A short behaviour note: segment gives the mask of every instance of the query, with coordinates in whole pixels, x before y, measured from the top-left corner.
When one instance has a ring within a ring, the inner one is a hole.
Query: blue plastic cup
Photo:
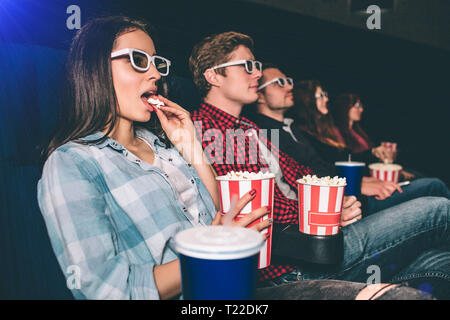
[[[177,234],[175,238],[175,245],[180,257],[183,298],[187,300],[247,300],[254,299],[259,253],[263,243],[263,237],[255,230],[240,227],[218,226],[208,226],[188,229]]]
[[[340,177],[345,177],[347,185],[345,189],[345,195],[349,196],[353,196],[360,197],[361,193],[361,185],[363,169],[366,163],[361,162],[345,161],[340,162],[336,162],[335,164],[337,168]]]

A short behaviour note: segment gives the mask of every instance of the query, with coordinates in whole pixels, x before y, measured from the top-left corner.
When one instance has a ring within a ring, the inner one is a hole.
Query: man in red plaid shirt
[[[274,199],[274,223],[298,224],[298,202],[296,190],[296,180],[306,175],[313,173],[309,167],[301,165],[292,158],[282,152],[268,140],[264,139],[264,134],[259,134],[257,125],[240,115],[244,105],[255,102],[257,98],[258,80],[262,75],[261,64],[255,60],[251,50],[253,45],[251,38],[245,35],[233,32],[229,32],[216,36],[206,38],[201,44],[197,45],[190,59],[190,67],[194,75],[194,79],[204,98],[204,102],[199,109],[193,112],[192,117],[204,149],[218,175],[224,175],[231,171],[246,171],[250,172],[269,171],[276,173],[276,179]],[[344,203],[344,211],[342,215],[342,225],[346,225],[361,219],[360,203],[353,197],[348,197]],[[261,279],[266,280],[273,279],[294,270],[292,266],[271,265],[260,271]],[[278,160],[272,162],[264,156],[271,152]],[[266,153],[257,147],[259,139],[267,148]],[[220,55],[217,51],[228,53]]]
[[[205,152],[217,173],[223,175],[231,171],[245,171],[254,172],[271,170],[276,176],[276,184],[274,200],[274,223],[298,224],[298,202],[296,192],[296,180],[306,174],[312,174],[310,168],[303,166],[279,150],[258,131],[257,125],[240,115],[244,105],[257,101],[258,80],[261,76],[262,64],[255,60],[252,52],[253,42],[250,37],[234,32],[227,32],[207,37],[194,47],[189,62],[194,81],[204,102],[199,109],[193,112],[192,117]],[[344,259],[334,271],[325,271],[303,266],[272,265],[260,271],[261,279],[266,281],[261,285],[271,286],[302,279],[336,279],[363,282],[368,283],[373,278],[386,282],[407,281],[413,286],[420,286],[425,282],[431,284],[434,295],[449,298],[450,276],[450,252],[447,248],[450,241],[448,226],[450,222],[450,201],[444,198],[432,197],[421,197],[379,212],[362,220],[360,204],[355,197],[347,197],[344,202],[340,225],[344,240]],[[264,152],[257,154],[258,147]],[[374,276],[373,270],[378,270]]]

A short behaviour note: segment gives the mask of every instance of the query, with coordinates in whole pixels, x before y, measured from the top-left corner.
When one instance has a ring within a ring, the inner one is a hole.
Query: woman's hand
[[[401,187],[396,184],[392,182],[380,181],[382,180],[371,181],[363,180],[361,187],[361,193],[367,196],[374,196],[376,200],[384,200],[392,195],[393,192],[397,190],[398,192],[403,193]]]
[[[195,129],[189,112],[177,104],[159,95],[158,94],[158,99],[163,102],[164,102],[165,106],[163,106],[159,109],[155,107],[154,110],[160,121],[161,125],[167,136],[183,157],[185,157],[185,153],[188,151],[190,152],[194,150],[194,146],[197,142],[195,135]]]
[[[362,177],[362,182],[368,182],[379,181],[379,179],[375,177],[371,177],[366,176]]]
[[[361,219],[362,217],[361,204],[362,203],[356,200],[358,199],[354,196],[344,196],[343,208],[342,210],[340,223],[341,227],[344,227],[353,223]]]
[[[216,215],[211,225],[226,225],[246,227],[256,220],[262,217],[270,212],[270,208],[266,207],[262,207],[253,211],[237,221],[233,220],[239,213],[249,202],[255,198],[256,194],[256,190],[252,190],[246,194],[238,200],[232,201],[231,207],[229,211],[225,214],[223,214],[219,211]],[[254,224],[251,228],[257,231],[261,231],[269,227],[273,223],[272,219],[267,219],[259,223]]]
[[[372,149],[372,154],[383,162],[386,163],[391,163],[394,161],[393,157],[393,153],[383,146],[381,144],[380,146]]]
[[[409,172],[402,170],[401,169],[400,174],[404,180],[411,180],[415,178],[415,175]]]

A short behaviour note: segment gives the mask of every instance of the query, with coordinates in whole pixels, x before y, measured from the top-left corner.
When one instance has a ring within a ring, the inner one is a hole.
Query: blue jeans
[[[414,281],[416,287],[432,294],[450,299],[449,293],[450,285],[450,199],[435,197],[422,197],[401,204],[362,219],[341,229],[344,236],[344,257],[342,263],[332,270],[326,271],[300,266],[294,272],[282,276],[266,285],[276,285],[295,280],[309,280],[328,279],[343,280],[366,283]]]
[[[384,200],[376,200],[375,197],[368,197],[366,213],[363,212],[363,216],[372,214],[379,211],[386,209],[407,201],[421,197],[431,196],[436,197],[444,197],[450,200],[450,193],[445,183],[437,178],[421,178],[413,181],[407,186],[402,187],[403,193],[396,191],[388,198]]]

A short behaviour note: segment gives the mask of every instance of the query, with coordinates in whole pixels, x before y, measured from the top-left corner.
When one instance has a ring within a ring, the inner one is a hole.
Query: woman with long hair
[[[342,93],[337,96],[333,105],[332,113],[337,130],[348,148],[353,154],[365,152],[369,151],[380,160],[384,162],[393,162],[392,154],[382,145],[374,148],[374,144],[367,134],[360,125],[360,123],[364,109],[360,98],[357,94],[351,93]]]
[[[345,143],[348,149],[354,154],[367,152],[371,150],[372,154],[384,162],[394,162],[394,154],[381,145],[374,149],[374,144],[360,125],[360,123],[364,109],[361,99],[357,94],[351,93],[341,93],[336,98],[332,114],[337,128]],[[400,173],[404,179],[413,179],[416,175],[402,169]]]
[[[294,92],[295,102],[293,109],[299,128],[305,132],[305,136],[323,159],[332,163],[348,159],[348,155],[352,154],[352,160],[361,161],[367,163],[388,160],[391,154],[382,146],[376,147],[359,125],[363,108],[359,96],[352,94],[343,94],[338,96],[333,107],[335,118],[331,116],[328,107],[328,96],[319,81],[310,80],[308,81],[300,81]],[[402,189],[396,183],[381,181],[372,177],[366,176],[362,178],[361,191],[362,195],[368,196],[367,201],[367,212],[373,213],[411,199],[424,196],[438,196],[449,197],[449,192],[445,184],[440,179],[434,178],[418,179]],[[402,171],[403,178],[413,178],[412,174]],[[367,198],[360,199],[365,203]]]
[[[299,127],[307,134],[306,136],[323,158],[329,159],[334,161],[341,160],[346,160],[351,153],[354,159],[366,162],[372,161],[374,156],[382,161],[389,155],[387,151],[383,146],[375,147],[363,130],[362,130],[356,122],[355,129],[360,135],[362,146],[355,147],[356,143],[348,138],[348,131],[339,131],[340,126],[343,121],[342,117],[335,118],[328,107],[329,100],[328,94],[323,88],[322,84],[316,80],[300,81],[294,92],[295,100],[295,105],[293,112]],[[358,96],[352,96],[355,100]]]
[[[38,200],[57,259],[64,273],[71,267],[77,266],[80,283],[71,288],[75,298],[99,299],[165,299],[181,294],[180,265],[171,242],[176,233],[189,227],[223,223],[223,215],[216,213],[218,205],[218,190],[214,172],[208,163],[196,138],[190,114],[180,106],[158,94],[160,79],[170,72],[170,60],[157,55],[150,28],[145,22],[120,16],[91,20],[77,32],[69,52],[67,63],[67,85],[60,128],[51,141],[46,151],[42,177],[38,184]],[[264,206],[233,225],[244,226],[268,212]],[[240,199],[231,215],[236,213],[256,195],[250,191]],[[165,104],[159,108],[148,102],[150,97],[161,101]],[[269,226],[270,220],[255,225],[254,229],[261,230]]]
[[[336,130],[333,119],[329,114],[327,102],[329,101],[327,92],[323,90],[323,87],[319,81],[315,80],[298,81],[294,90],[294,94],[296,106],[292,109],[294,112],[297,119],[298,125],[301,129],[311,136],[324,143],[340,150],[344,150],[346,146]]]
[[[364,109],[359,96],[355,94],[345,94],[340,94],[336,97],[332,114],[334,118],[336,126],[346,145],[352,152],[357,153],[369,150],[374,145],[361,127],[359,123],[362,113]]]

